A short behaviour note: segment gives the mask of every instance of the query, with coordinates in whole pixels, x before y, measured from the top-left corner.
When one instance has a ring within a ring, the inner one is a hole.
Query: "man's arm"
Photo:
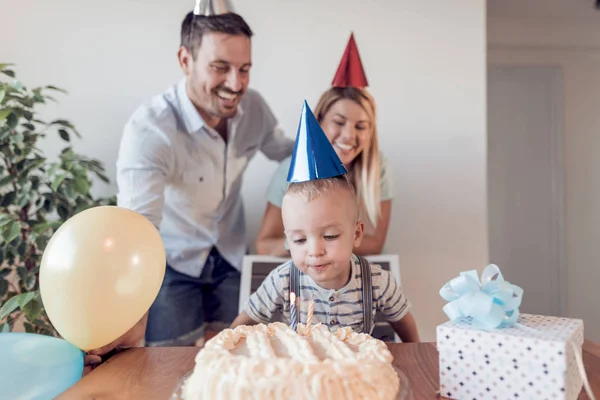
[[[170,148],[164,136],[150,126],[140,126],[134,120],[126,125],[120,146],[117,164],[118,206],[132,210],[141,214],[151,221],[158,229],[160,224],[164,199],[164,190],[170,167]],[[90,355],[101,356],[118,347],[134,347],[144,339],[148,316],[147,312],[130,330],[111,343],[98,349],[90,350]],[[99,361],[96,357],[88,357],[89,362]]]
[[[281,161],[292,154],[294,146],[294,141],[290,138],[286,137],[282,129],[279,125],[275,125],[266,135],[261,145],[261,150],[265,156],[271,160]]]
[[[254,92],[257,101],[260,105],[260,109],[262,114],[262,119],[265,133],[261,142],[260,150],[269,160],[281,161],[292,154],[294,146],[294,140],[285,136],[284,132],[270,108],[262,96],[258,93]]]
[[[117,196],[118,206],[137,212],[151,221],[158,230],[162,217],[162,211],[164,203],[164,191],[171,167],[172,162],[171,147],[165,134],[158,129],[144,122],[140,123],[133,121],[126,125],[120,146],[116,170],[118,190]]]

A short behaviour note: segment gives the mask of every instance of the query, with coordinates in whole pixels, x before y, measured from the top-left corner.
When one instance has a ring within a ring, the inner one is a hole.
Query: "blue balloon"
[[[298,182],[303,182],[317,179],[330,178],[348,173],[347,171],[308,105],[306,101],[304,101],[293,154],[292,155],[287,181],[291,183]]]
[[[15,400],[44,400],[53,399],[81,379],[84,363],[84,352],[65,340],[43,335],[24,333],[0,333],[0,391],[0,398]]]

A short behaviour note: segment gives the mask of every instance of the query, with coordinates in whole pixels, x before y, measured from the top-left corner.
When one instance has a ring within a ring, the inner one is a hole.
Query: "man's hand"
[[[96,355],[86,354],[84,358],[84,365],[82,377],[86,375],[90,372],[98,365],[102,362],[102,358],[100,356]]]
[[[143,340],[147,323],[148,313],[146,313],[143,318],[126,333],[109,344],[97,349],[93,349],[86,354],[84,360],[84,376],[103,361],[101,356],[106,354],[115,349],[122,349],[137,346]]]
[[[138,323],[132,327],[129,331],[111,343],[100,348],[96,349],[90,351],[89,354],[96,355],[100,356],[105,354],[116,348],[126,348],[133,347],[139,344],[144,337],[145,332],[147,323],[148,314],[147,312]]]

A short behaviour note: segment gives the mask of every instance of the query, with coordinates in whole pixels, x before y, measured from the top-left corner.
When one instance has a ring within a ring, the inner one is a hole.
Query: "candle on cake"
[[[295,331],[296,331],[297,319],[298,318],[297,313],[296,305],[295,304],[296,296],[294,292],[290,292],[290,321],[291,329]]]
[[[314,311],[314,293],[313,293],[309,301],[308,311],[307,316],[307,323],[306,321],[307,328],[310,328],[312,322]]]

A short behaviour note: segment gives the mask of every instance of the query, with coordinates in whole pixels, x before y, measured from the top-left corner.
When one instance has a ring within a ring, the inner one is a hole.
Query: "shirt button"
[[[330,302],[333,302],[335,300],[334,296],[330,296],[329,299]]]
[[[330,325],[336,325],[337,321],[334,319],[333,319],[330,321]]]

